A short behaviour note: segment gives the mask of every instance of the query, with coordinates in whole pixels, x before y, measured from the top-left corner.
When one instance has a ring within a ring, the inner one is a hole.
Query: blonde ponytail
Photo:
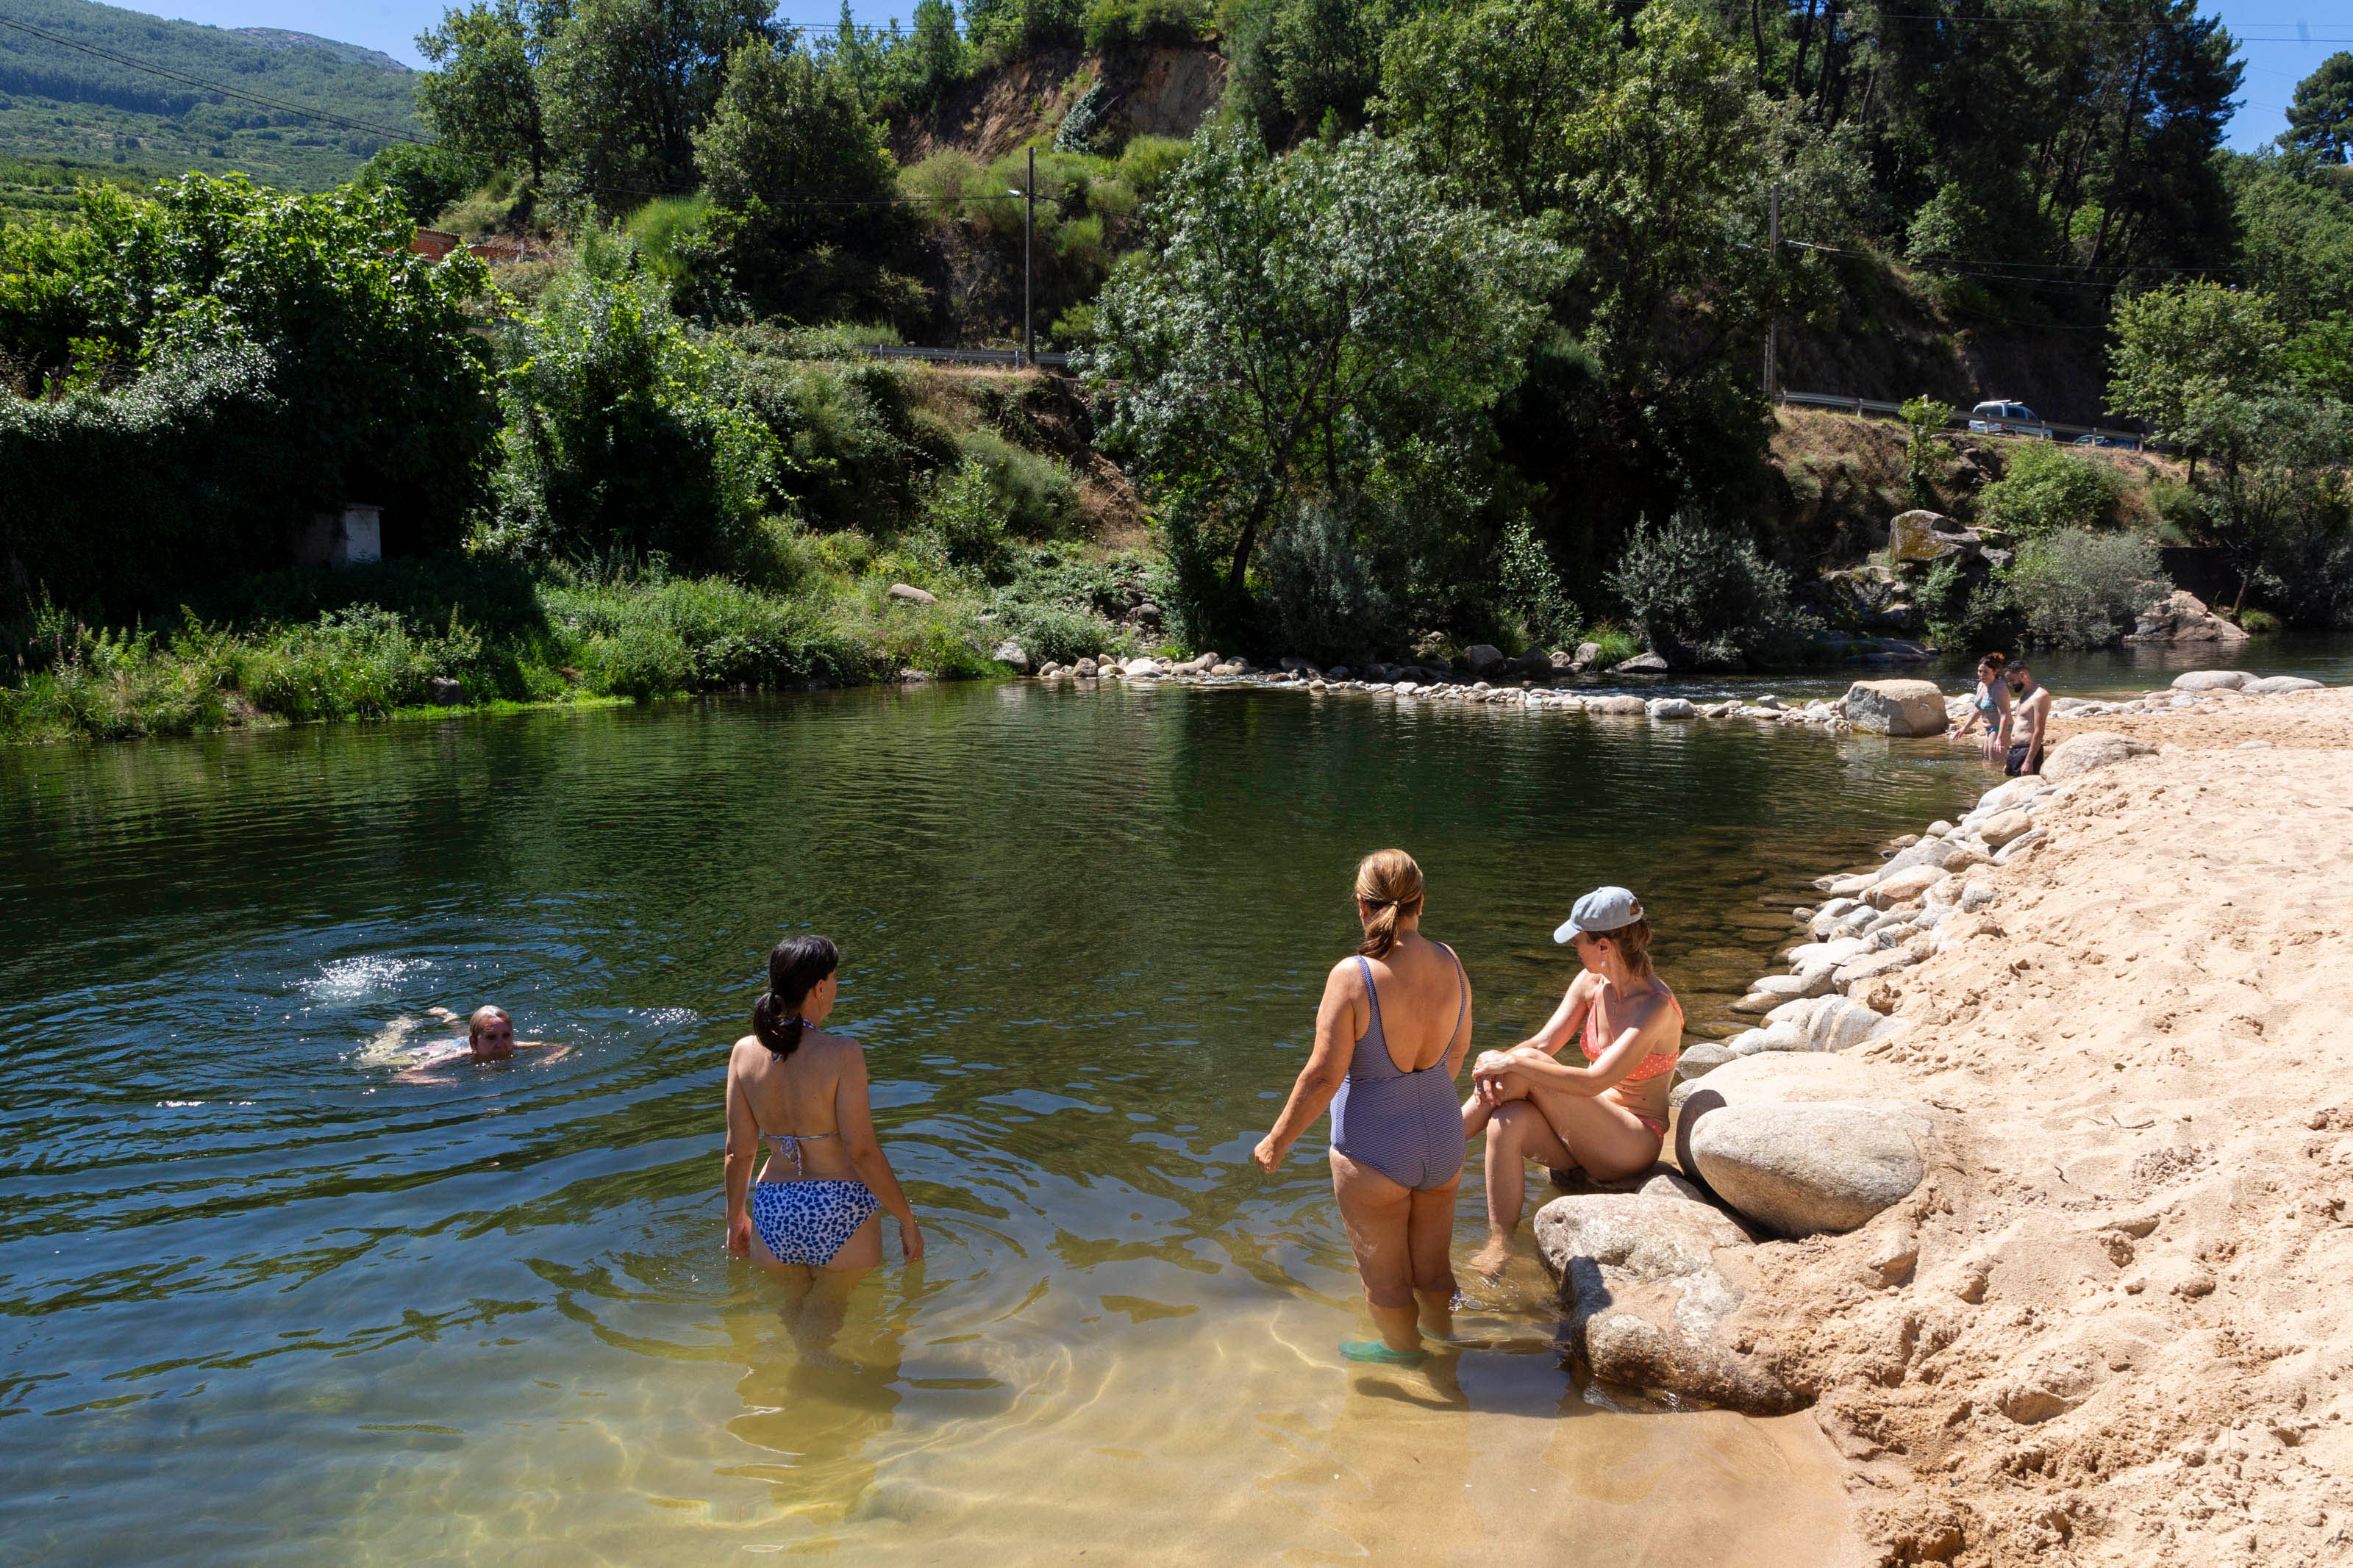
[[[1399,849],[1385,849],[1367,856],[1360,862],[1355,883],[1355,897],[1372,910],[1359,953],[1369,958],[1386,958],[1397,943],[1398,921],[1402,916],[1419,915],[1423,903],[1424,883],[1420,868],[1409,855]]]

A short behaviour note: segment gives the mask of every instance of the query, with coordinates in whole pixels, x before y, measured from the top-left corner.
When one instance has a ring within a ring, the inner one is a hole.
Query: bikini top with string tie
[[[756,1133],[760,1139],[776,1143],[780,1152],[789,1152],[793,1160],[797,1176],[805,1176],[806,1173],[800,1144],[807,1141],[839,1137],[839,1132],[797,1134],[775,1133],[763,1131]],[[800,1024],[804,1031],[813,1027],[806,1019],[797,1016],[793,1021]]]
[[[1629,1083],[1644,1081],[1672,1071],[1679,1060],[1680,1046],[1673,1049],[1648,1054],[1621,1081]],[[1588,1005],[1582,1032],[1581,1047],[1588,1061],[1598,1060],[1609,1046],[1599,1036],[1600,1010],[1598,995]],[[1680,1003],[1669,994],[1669,1002],[1681,1013]],[[1652,984],[1652,991],[1664,988],[1655,977]]]

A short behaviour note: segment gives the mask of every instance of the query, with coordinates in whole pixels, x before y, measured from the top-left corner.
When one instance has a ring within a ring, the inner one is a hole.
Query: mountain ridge
[[[423,135],[413,101],[417,72],[379,51],[286,28],[215,28],[84,0],[10,0],[6,19],[36,32],[0,26],[0,157],[121,166],[123,172],[168,176],[189,171],[242,172],[261,183],[294,189],[321,190],[349,179],[364,161],[394,137]],[[275,108],[241,100],[230,93],[268,100]]]

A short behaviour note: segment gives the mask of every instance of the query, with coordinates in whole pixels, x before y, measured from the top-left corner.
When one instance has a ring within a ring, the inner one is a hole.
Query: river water
[[[1810,1422],[1656,1412],[1560,1371],[1548,1288],[1530,1256],[1461,1317],[1484,1347],[1410,1371],[1344,1365],[1335,1342],[1365,1331],[1315,1130],[1275,1179],[1247,1160],[1303,1058],[1323,971],[1354,944],[1347,877],[1365,850],[1404,845],[1430,875],[1429,931],[1460,946],[1477,991],[1480,1046],[1507,1045],[1546,1016],[1574,967],[1548,933],[1585,888],[1623,881],[1649,901],[1663,967],[1703,1033],[1783,942],[1807,879],[1964,803],[1989,782],[1970,748],[1714,724],[1657,724],[1267,691],[1044,688],[1033,683],[853,692],[0,752],[0,1547],[10,1561],[642,1563],[790,1551],[930,1562],[1314,1560],[1820,1562],[1839,1542],[1840,1492]],[[926,1265],[870,1276],[831,1349],[795,1343],[771,1283],[722,1251],[720,1075],[780,934],[828,931],[847,955],[836,1026],[867,1043],[882,1138],[930,1230]],[[381,1037],[396,1016],[493,1000],[568,1054],[396,1082]],[[1459,1239],[1479,1237],[1474,1163]]]

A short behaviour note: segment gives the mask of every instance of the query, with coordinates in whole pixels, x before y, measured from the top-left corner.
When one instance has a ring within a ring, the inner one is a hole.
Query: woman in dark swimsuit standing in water
[[[1450,1259],[1452,1218],[1464,1154],[1452,1088],[1472,1036],[1472,999],[1466,975],[1451,949],[1421,936],[1424,879],[1410,855],[1391,848],[1366,857],[1358,868],[1355,897],[1365,937],[1356,955],[1333,965],[1318,1011],[1314,1046],[1276,1127],[1258,1144],[1253,1158],[1270,1174],[1278,1169],[1292,1146],[1329,1104],[1332,1115],[1331,1168],[1336,1198],[1380,1339],[1341,1345],[1351,1360],[1411,1363],[1426,1359],[1421,1335],[1450,1341],[1455,1281]]]
[[[1502,1273],[1524,1203],[1526,1158],[1535,1158],[1555,1170],[1581,1167],[1597,1181],[1617,1180],[1642,1171],[1658,1158],[1667,1128],[1668,1094],[1682,1040],[1683,1015],[1672,993],[1653,972],[1648,951],[1652,935],[1639,900],[1626,889],[1605,886],[1578,900],[1554,940],[1573,946],[1583,966],[1550,1020],[1535,1036],[1508,1051],[1483,1053],[1473,1066],[1474,1092],[1460,1108],[1464,1137],[1487,1132],[1484,1169],[1490,1236],[1470,1267],[1487,1276]],[[1554,1058],[1581,1032],[1585,1067],[1566,1066]]]

